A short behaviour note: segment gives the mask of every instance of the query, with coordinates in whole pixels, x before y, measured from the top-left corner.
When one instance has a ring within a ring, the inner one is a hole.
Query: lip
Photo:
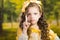
[[[36,20],[32,20],[30,21],[34,21]]]

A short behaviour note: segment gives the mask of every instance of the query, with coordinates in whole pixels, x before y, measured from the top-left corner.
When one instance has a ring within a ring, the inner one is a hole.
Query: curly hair
[[[48,37],[49,32],[48,25],[44,19],[44,15],[43,14],[44,14],[42,10],[43,10],[42,6],[41,8],[37,5],[39,4],[33,3],[32,2],[24,9],[27,11],[29,7],[35,7],[35,6],[39,8],[39,12],[42,13],[41,17],[39,19],[37,23],[39,27],[39,28],[41,31],[41,39],[44,40],[50,40],[49,35]],[[22,29],[23,29],[22,24],[23,26],[23,22],[25,21],[25,13],[27,12],[23,12],[21,16],[21,19],[19,27]],[[40,6],[41,6],[41,5],[40,4]],[[28,34],[28,31],[27,32]]]

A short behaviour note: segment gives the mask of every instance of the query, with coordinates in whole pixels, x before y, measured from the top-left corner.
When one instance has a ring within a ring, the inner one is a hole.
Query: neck
[[[39,26],[36,24],[38,23],[31,25],[32,28],[36,28],[39,29]]]

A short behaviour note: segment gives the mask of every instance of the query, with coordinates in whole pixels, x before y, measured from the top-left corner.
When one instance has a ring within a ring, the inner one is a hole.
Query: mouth
[[[29,20],[28,22],[30,23],[36,21],[34,20]]]
[[[29,21],[32,22],[36,20],[34,20]]]

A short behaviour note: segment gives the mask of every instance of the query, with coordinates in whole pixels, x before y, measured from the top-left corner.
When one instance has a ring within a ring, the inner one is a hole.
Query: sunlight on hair
[[[41,7],[42,4],[41,1],[33,0],[29,0],[25,1],[22,8],[22,12],[25,12],[25,8],[28,6],[30,2],[32,2],[36,3]]]

